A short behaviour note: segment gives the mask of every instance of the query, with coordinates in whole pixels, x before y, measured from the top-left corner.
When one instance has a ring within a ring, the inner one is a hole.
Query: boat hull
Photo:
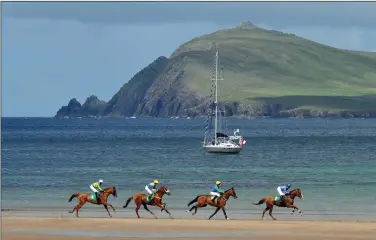
[[[238,146],[234,147],[236,146],[227,147],[221,146],[215,146],[211,145],[213,146],[204,146],[203,148],[209,153],[217,153],[232,154],[236,154],[241,152],[242,148],[243,147]]]

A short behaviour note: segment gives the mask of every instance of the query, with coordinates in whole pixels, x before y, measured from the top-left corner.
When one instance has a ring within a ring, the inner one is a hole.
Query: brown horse
[[[153,213],[153,212],[148,209],[147,205],[153,206],[157,206],[162,209],[160,210],[162,211],[166,211],[169,215],[171,219],[172,217],[170,213],[166,208],[166,204],[162,202],[163,195],[165,194],[169,195],[171,194],[168,188],[164,186],[161,186],[161,188],[159,188],[155,194],[155,197],[149,202],[147,202],[147,195],[142,193],[139,193],[135,195],[128,198],[126,202],[123,206],[123,208],[126,208],[132,199],[134,200],[136,207],[135,211],[138,218],[140,218],[139,214],[138,212],[142,204],[144,208],[146,210],[156,218],[158,217]]]
[[[302,191],[298,188],[297,189],[291,190],[285,198],[283,204],[279,201],[275,201],[275,196],[272,196],[266,197],[262,199],[257,203],[251,203],[254,205],[259,205],[264,203],[266,204],[266,208],[264,210],[262,214],[262,218],[260,219],[263,219],[266,212],[267,211],[269,210],[269,214],[272,218],[273,220],[277,220],[274,218],[272,214],[274,205],[280,207],[293,208],[291,215],[292,214],[293,214],[296,208],[302,216],[302,213],[300,209],[294,205],[294,200],[296,196],[300,198],[300,199],[304,199]]]
[[[195,208],[195,212],[191,214],[193,215],[196,214],[198,208],[206,207],[208,205],[212,206],[216,208],[215,212],[209,217],[209,221],[221,208],[224,214],[225,218],[225,219],[229,219],[227,216],[225,209],[226,203],[229,198],[231,196],[236,199],[237,197],[236,193],[233,187],[224,192],[222,196],[220,196],[217,200],[217,204],[211,200],[212,196],[210,195],[199,195],[194,199],[188,203],[188,207],[195,202],[197,202],[198,203],[189,210],[187,210],[187,212],[191,212]]]
[[[100,194],[100,198],[99,201],[91,199],[91,193],[74,193],[70,198],[68,202],[71,202],[73,198],[78,197],[78,204],[74,207],[72,211],[69,211],[69,213],[73,213],[76,209],[76,217],[79,217],[78,214],[80,208],[82,208],[85,203],[88,202],[93,203],[91,204],[103,205],[107,212],[110,217],[112,217],[108,209],[109,205],[113,210],[115,213],[115,210],[113,206],[107,202],[109,195],[114,195],[112,196],[117,197],[117,193],[115,185],[114,187],[109,187],[104,189],[103,193]]]

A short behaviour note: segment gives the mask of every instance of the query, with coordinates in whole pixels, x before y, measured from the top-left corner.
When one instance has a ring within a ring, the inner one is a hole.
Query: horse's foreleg
[[[229,218],[228,218],[224,207],[223,206],[222,210],[224,214],[225,218],[225,219],[229,220]]]
[[[173,219],[173,217],[172,217],[170,212],[165,208],[163,209],[168,213],[170,218]]]
[[[292,213],[293,214],[295,210],[298,210],[299,213],[302,217],[302,212],[299,208],[294,205],[288,205],[287,208],[293,208]]]
[[[151,214],[157,219],[157,216],[151,211],[150,211],[145,203],[143,203],[143,206],[145,210],[146,210]]]
[[[166,211],[166,203],[162,203],[163,207],[162,209],[161,207],[161,211],[162,213],[165,209]]]
[[[161,203],[163,204],[155,204],[162,209],[160,210],[162,211],[166,211],[169,215],[172,220],[172,218],[171,214],[166,208],[166,203]]]
[[[107,205],[104,205],[104,207],[106,210],[110,218],[112,218],[112,217],[108,209]]]
[[[209,221],[220,209],[220,207],[217,207],[217,208],[213,214],[209,217]]]
[[[112,211],[116,212],[113,206],[111,206],[113,205],[106,202],[102,202],[103,205],[105,206],[109,206],[114,210]]]

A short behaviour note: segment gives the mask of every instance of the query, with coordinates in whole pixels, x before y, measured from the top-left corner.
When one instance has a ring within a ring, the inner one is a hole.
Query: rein
[[[230,189],[226,191],[225,192],[223,195],[222,197],[221,195],[221,200],[222,198],[225,199],[226,202],[228,200],[230,196],[226,196],[229,195],[228,191],[232,190]]]

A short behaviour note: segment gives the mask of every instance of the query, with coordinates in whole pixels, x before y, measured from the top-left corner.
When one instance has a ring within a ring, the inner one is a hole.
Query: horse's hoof
[[[230,220],[230,218],[226,218],[226,220]]]

